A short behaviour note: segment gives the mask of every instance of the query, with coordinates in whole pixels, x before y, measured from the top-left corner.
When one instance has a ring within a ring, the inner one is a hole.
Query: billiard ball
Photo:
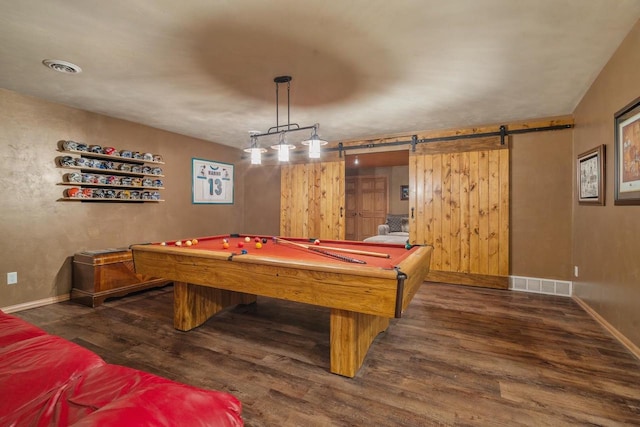
[[[408,250],[412,248],[412,245],[410,243],[406,243],[405,246],[406,249]]]
[[[240,248],[242,248],[244,245],[244,243],[240,241],[237,243],[237,247]]]
[[[160,245],[162,246],[166,246],[166,242],[161,242]]]
[[[246,254],[249,252],[247,250],[243,249],[241,250],[241,254]]]
[[[255,245],[256,249],[261,249],[262,247],[262,242],[261,244],[258,240]]]
[[[229,242],[228,239],[224,238],[223,241],[223,243],[228,243]]]
[[[255,237],[254,240],[255,242],[259,242],[260,240],[260,238],[259,237]]]
[[[175,242],[175,246],[182,246],[182,242],[179,240]]]
[[[250,237],[246,236],[248,237],[245,237],[245,242],[250,242],[251,241]]]
[[[193,245],[197,245],[199,243],[197,239],[192,239],[192,243]]]
[[[228,242],[224,242],[222,246],[223,246],[224,249],[228,249],[229,248],[229,244]]]
[[[266,238],[262,238],[262,243],[265,244],[267,243],[268,239]]]
[[[191,240],[186,240],[185,243],[186,246],[191,246],[192,244]]]
[[[319,245],[320,244],[320,240],[316,239],[314,242],[314,245]]]

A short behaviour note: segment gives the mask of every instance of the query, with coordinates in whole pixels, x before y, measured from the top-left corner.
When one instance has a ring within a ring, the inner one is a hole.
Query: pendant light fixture
[[[251,164],[261,164],[261,154],[267,151],[259,146],[258,141],[260,137],[268,136],[279,135],[279,143],[270,147],[278,152],[278,160],[282,162],[290,161],[290,151],[296,148],[296,146],[287,142],[287,135],[290,133],[305,130],[312,130],[310,139],[300,142],[304,145],[309,145],[309,158],[315,159],[320,158],[321,146],[327,144],[327,141],[321,140],[318,135],[319,124],[302,127],[295,123],[290,123],[290,83],[292,80],[292,76],[280,76],[273,78],[276,85],[276,126],[272,127],[265,133],[254,132],[250,132],[250,147],[243,151],[251,153]],[[279,125],[279,85],[287,83],[287,124]]]
[[[286,131],[280,132],[279,143],[270,147],[278,152],[278,160],[282,162],[287,162],[290,158],[290,151],[295,149],[295,145],[288,144],[286,141]]]
[[[313,128],[313,130],[310,139],[305,141],[302,141],[301,144],[308,145],[309,149],[309,158],[316,159],[320,158],[321,154],[321,146],[325,145],[329,142],[322,140],[318,137],[317,131],[318,123]]]
[[[266,152],[267,150],[263,148],[258,147],[257,135],[261,132],[254,131],[250,131],[250,147],[244,150],[245,152],[250,153],[251,163],[253,165],[257,165],[261,164],[262,154]]]

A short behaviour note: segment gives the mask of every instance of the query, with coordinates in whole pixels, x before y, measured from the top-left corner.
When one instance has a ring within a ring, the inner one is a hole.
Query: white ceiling
[[[248,130],[265,131],[276,123],[274,76],[291,75],[291,121],[304,126],[320,123],[320,135],[331,142],[398,133],[496,123],[569,114],[640,16],[640,0],[247,0],[0,0],[0,87],[71,106],[239,148],[248,146]],[[40,63],[47,58],[66,60],[81,66],[84,72],[75,76],[50,71]],[[286,85],[280,85],[280,124],[286,122]]]

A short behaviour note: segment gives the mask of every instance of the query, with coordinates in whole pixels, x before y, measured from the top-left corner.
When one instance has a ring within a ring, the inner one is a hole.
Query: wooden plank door
[[[508,145],[501,145],[498,137],[452,142],[435,143],[419,145],[410,158],[410,241],[420,244],[430,244],[434,246],[430,271],[427,280],[500,288],[508,288],[509,260],[509,154]]]
[[[346,178],[345,189],[346,208],[345,215],[346,230],[345,237],[348,240],[362,240],[377,234],[378,225],[385,223],[388,205],[388,181],[386,176],[351,176]]]
[[[346,177],[345,186],[345,240],[357,240],[358,232],[358,181],[357,177]]]
[[[356,240],[362,240],[377,234],[378,225],[385,223],[388,204],[388,184],[386,176],[372,177],[360,177],[359,184],[359,202],[358,222],[359,220],[358,234]]]
[[[283,165],[281,172],[281,199],[280,232],[281,236],[328,239],[344,239],[345,229],[344,213],[345,199],[345,163],[343,159],[338,161]]]

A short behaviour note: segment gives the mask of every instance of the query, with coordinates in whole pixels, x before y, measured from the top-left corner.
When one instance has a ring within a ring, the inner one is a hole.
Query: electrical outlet
[[[579,270],[578,266],[574,266],[574,275],[576,278],[579,277]]]
[[[17,284],[17,280],[18,280],[17,276],[17,272],[10,272],[8,273],[7,274],[7,283],[8,285]]]

